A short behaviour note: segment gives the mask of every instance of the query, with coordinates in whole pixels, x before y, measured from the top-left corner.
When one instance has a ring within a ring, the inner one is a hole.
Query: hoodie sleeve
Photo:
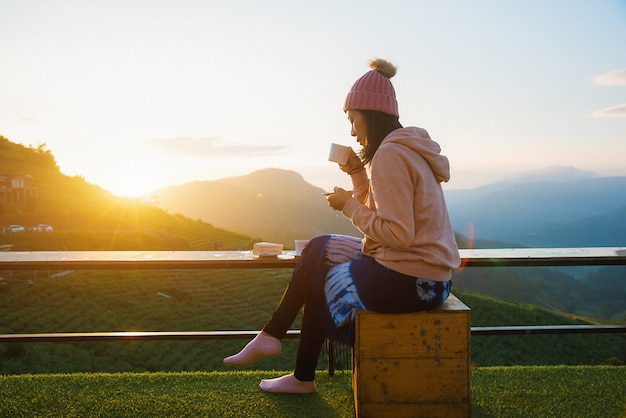
[[[369,205],[359,204],[355,199],[351,199],[344,208],[343,212],[361,232],[383,245],[398,249],[405,249],[411,246],[415,237],[414,210],[415,172],[409,168],[413,165],[410,161],[411,155],[403,150],[404,146],[381,146],[372,161],[371,170]]]

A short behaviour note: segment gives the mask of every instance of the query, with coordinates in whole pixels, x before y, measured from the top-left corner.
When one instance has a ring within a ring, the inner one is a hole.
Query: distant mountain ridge
[[[482,241],[496,241],[535,247],[614,246],[626,245],[626,177],[595,177],[588,175],[571,176],[573,180],[558,179],[548,176],[549,180],[524,183],[497,183],[472,190],[449,190],[445,192],[451,219],[456,232]],[[159,189],[153,194],[164,209],[207,222],[225,229],[261,237],[265,240],[292,245],[294,239],[305,239],[321,233],[362,234],[340,213],[329,208],[326,200],[320,195],[323,190],[310,184],[297,172],[278,169],[264,169],[243,176],[211,181],[201,181]]]
[[[468,231],[471,224],[476,238],[517,243],[526,246],[538,247],[575,246],[618,246],[626,244],[626,177],[597,177],[567,181],[547,181],[494,186],[490,190],[489,186],[477,190],[447,191],[446,195],[451,219],[455,230],[462,233]]]
[[[263,169],[244,176],[228,178],[212,181],[199,181],[160,189],[152,193],[158,205],[171,212],[176,212],[195,219],[200,219],[213,225],[232,231],[260,237],[266,241],[282,243],[287,248],[293,248],[295,239],[308,239],[320,234],[331,233],[354,235],[361,234],[341,213],[331,209],[322,194],[324,190],[306,182],[301,175],[293,171],[277,169]]]

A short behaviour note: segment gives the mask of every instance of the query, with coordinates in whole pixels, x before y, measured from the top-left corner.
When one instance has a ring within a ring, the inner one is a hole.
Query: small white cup
[[[301,256],[302,251],[306,245],[309,241],[310,240],[295,240],[295,256]]]
[[[341,164],[346,164],[350,153],[351,147],[340,145],[335,143],[331,143],[329,155],[329,161],[335,162]]]

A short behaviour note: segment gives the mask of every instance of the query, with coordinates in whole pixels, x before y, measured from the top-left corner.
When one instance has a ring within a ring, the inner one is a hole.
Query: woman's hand
[[[349,173],[352,171],[358,170],[364,167],[363,163],[357,155],[353,149],[350,149],[350,153],[347,160],[346,164],[339,164],[340,169],[344,172]]]
[[[334,187],[334,193],[326,196],[330,206],[335,210],[342,211],[347,201],[352,197],[352,191],[347,191],[339,187]]]

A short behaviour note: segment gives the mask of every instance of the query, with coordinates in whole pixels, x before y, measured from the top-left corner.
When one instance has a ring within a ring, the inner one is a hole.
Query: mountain
[[[597,246],[623,246],[626,242],[626,206],[622,206],[606,213],[583,218],[572,222],[553,222],[537,228],[523,237],[523,241],[527,246],[562,247],[567,246],[574,247]],[[517,240],[521,242],[522,237]]]
[[[587,173],[564,170],[546,176],[546,181],[497,183],[470,190],[450,190],[445,192],[450,215],[455,231],[478,240],[505,243],[509,246],[553,247],[602,246],[622,246],[626,238],[626,177],[594,177]],[[258,236],[267,241],[279,242],[290,247],[295,239],[305,239],[321,233],[338,233],[361,236],[359,232],[339,213],[329,208],[325,199],[319,195],[323,190],[308,183],[297,172],[277,169],[265,169],[243,176],[212,181],[200,181],[157,190],[154,194],[159,205],[164,209],[207,222],[228,230]],[[528,175],[528,179],[535,179],[537,175]]]
[[[293,171],[274,169],[265,169],[243,176],[211,181],[199,181],[160,189],[151,194],[161,207],[171,212],[180,213],[195,219],[200,219],[227,230],[260,237],[266,241],[281,243],[288,248],[293,248],[295,239],[309,239],[316,235],[327,233],[335,233],[361,236],[360,232],[340,213],[331,209],[322,194],[324,190],[307,183],[300,174]]]
[[[22,146],[0,136],[0,222],[0,245],[12,245],[14,250],[199,250],[251,248],[256,239],[246,235],[233,233],[187,217],[169,213],[162,209],[142,203],[138,200],[118,197],[95,185],[87,183],[80,175],[71,177],[61,173],[51,152],[43,146],[36,148]],[[54,232],[48,233],[27,230],[19,233],[2,233],[2,226],[19,224],[28,229],[39,224],[51,225]],[[12,188],[13,180],[24,183],[24,187]]]
[[[579,246],[620,246],[626,244],[626,177],[599,177],[595,178],[585,178],[569,181],[548,181],[492,185],[474,190],[446,191],[449,212],[454,228],[458,232],[465,233],[473,227],[474,238],[518,243],[524,246],[538,247]]]
[[[52,233],[29,231],[21,233],[0,233],[0,245],[13,245],[13,250],[203,250],[248,248],[260,240],[283,242],[289,249],[294,239],[307,238],[320,233],[360,234],[341,214],[329,208],[320,188],[311,185],[293,171],[266,169],[244,176],[209,182],[197,182],[162,190],[159,200],[174,205],[164,209],[138,200],[117,197],[77,176],[69,177],[61,173],[51,153],[43,147],[29,148],[12,143],[0,135],[0,175],[17,174],[24,177],[31,193],[26,202],[11,201],[11,194],[0,193],[0,225],[19,224],[27,227],[43,223],[55,227]],[[537,239],[536,246],[613,245],[624,237],[624,178],[587,178],[572,182],[553,182],[526,184],[499,184],[448,196],[453,222],[460,217],[473,219],[463,211],[471,211],[479,228],[474,240],[456,235],[461,248],[501,248],[528,245],[530,235]],[[548,307],[573,313],[619,319],[626,315],[624,282],[614,278],[624,276],[625,266],[611,268],[565,274],[548,269],[518,268],[467,269],[455,273],[454,287],[478,291],[502,299]],[[524,213],[517,205],[530,213],[532,236],[512,220]],[[551,206],[550,221],[544,221],[540,214],[545,206]],[[494,230],[493,238],[486,238],[480,231]],[[577,191],[574,183],[582,185],[584,193]],[[455,225],[457,232],[466,233]]]

